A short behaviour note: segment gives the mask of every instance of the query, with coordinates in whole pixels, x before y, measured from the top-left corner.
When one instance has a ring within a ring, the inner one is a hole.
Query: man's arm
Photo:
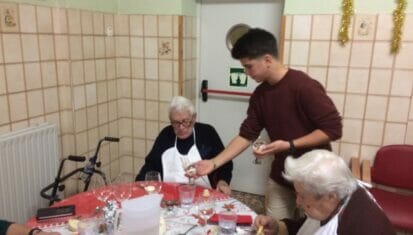
[[[249,146],[251,142],[248,140],[240,136],[236,136],[222,152],[214,158],[210,160],[206,160],[200,161],[195,164],[197,169],[197,173],[199,176],[203,176],[208,174],[214,170],[215,169],[223,165],[237,156]]]
[[[33,230],[30,228],[20,224],[11,224],[8,228],[6,235],[29,235],[29,234],[32,230],[32,233],[30,234],[37,235],[60,235],[60,233],[56,232],[44,232],[40,230]]]

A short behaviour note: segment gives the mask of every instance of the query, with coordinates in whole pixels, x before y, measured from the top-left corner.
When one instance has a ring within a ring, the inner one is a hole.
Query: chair
[[[405,231],[413,231],[413,146],[409,145],[391,145],[380,148],[376,154],[373,166],[372,167],[369,160],[364,160],[362,163],[361,170],[362,180],[369,183],[373,183],[374,186],[370,190],[377,202],[382,208],[395,228]],[[397,189],[391,191],[384,188],[389,188],[389,187]],[[406,193],[402,193],[399,191],[406,191]]]

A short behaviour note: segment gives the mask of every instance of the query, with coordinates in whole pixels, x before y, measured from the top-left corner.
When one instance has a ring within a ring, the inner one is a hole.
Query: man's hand
[[[213,171],[214,169],[214,164],[212,160],[203,160],[199,161],[194,164],[196,168],[197,177],[198,176],[203,176],[207,175]]]
[[[268,144],[260,146],[259,148],[253,148],[253,154],[258,158],[263,158],[268,155],[283,152],[289,150],[290,146],[289,142],[287,141],[282,140],[278,140]]]
[[[216,190],[227,195],[230,195],[231,193],[231,189],[229,185],[223,180],[219,180],[221,181],[218,181],[216,188]]]
[[[267,235],[279,234],[278,233],[279,229],[277,221],[271,217],[270,216],[258,215],[255,220],[254,222],[254,226],[257,228],[259,228],[261,226],[265,227],[264,228],[264,233]]]

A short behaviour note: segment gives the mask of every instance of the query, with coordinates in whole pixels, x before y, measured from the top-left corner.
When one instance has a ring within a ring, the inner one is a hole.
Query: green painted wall
[[[196,0],[0,0],[0,2],[9,2],[24,3],[36,5],[40,5],[54,7],[74,8],[95,11],[109,12],[113,13],[128,14],[160,14],[183,15],[196,15]]]
[[[285,0],[285,5],[284,14],[341,14],[341,8],[342,0]],[[396,0],[354,0],[354,5],[355,13],[392,13],[396,5]],[[407,4],[406,12],[413,13],[413,1]]]

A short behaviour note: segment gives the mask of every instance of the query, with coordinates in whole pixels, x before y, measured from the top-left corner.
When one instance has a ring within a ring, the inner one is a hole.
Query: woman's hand
[[[223,180],[219,180],[216,187],[216,190],[224,194],[229,195],[231,194],[231,189],[229,185]]]
[[[278,234],[279,229],[277,220],[269,216],[259,215],[255,218],[254,225],[257,229],[258,228],[261,226],[265,227],[264,228],[264,233],[267,235],[271,235]]]
[[[289,150],[290,146],[290,143],[287,141],[282,140],[279,140],[275,141],[265,145],[263,145],[257,148],[253,148],[253,154],[258,158],[263,158],[268,155],[286,151]]]
[[[214,164],[212,160],[203,160],[199,161],[194,164],[196,168],[197,177],[198,176],[203,176],[207,175],[213,171],[214,169]]]

